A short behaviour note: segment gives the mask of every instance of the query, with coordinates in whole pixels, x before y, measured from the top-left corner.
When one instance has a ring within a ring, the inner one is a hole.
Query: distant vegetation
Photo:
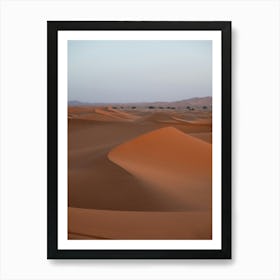
[[[132,106],[131,109],[136,109],[136,107],[134,106]]]
[[[152,106],[147,107],[150,109],[154,109],[156,107]]]
[[[193,111],[195,109],[189,106],[188,106],[185,108],[191,111]]]

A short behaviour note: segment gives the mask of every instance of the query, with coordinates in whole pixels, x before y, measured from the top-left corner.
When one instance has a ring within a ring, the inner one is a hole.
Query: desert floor
[[[212,206],[211,202],[212,186],[212,115],[210,110],[198,109],[194,110],[165,108],[138,108],[130,107],[124,108],[110,107],[75,106],[68,109],[68,239],[212,239]]]

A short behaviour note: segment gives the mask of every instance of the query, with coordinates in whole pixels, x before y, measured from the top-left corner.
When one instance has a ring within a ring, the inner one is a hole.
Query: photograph
[[[212,179],[212,42],[207,40],[137,41],[69,41],[68,42],[68,233],[68,239],[212,239],[212,205],[211,201]]]
[[[48,24],[48,238],[48,258],[231,258],[231,168],[230,155],[231,151],[230,64],[230,22],[50,22]]]

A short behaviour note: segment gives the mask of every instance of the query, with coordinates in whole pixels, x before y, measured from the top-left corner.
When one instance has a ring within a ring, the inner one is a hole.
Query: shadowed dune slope
[[[178,205],[188,205],[188,209],[201,210],[211,209],[211,191],[212,171],[211,167],[212,155],[212,146],[204,141],[198,139],[188,135],[173,127],[165,127],[142,135],[113,149],[108,153],[108,157],[111,161],[120,166],[132,174],[141,181],[149,183],[151,187],[177,201]]]
[[[112,123],[102,124],[89,121],[79,120],[71,120],[69,123],[69,128],[68,155],[69,159],[68,166],[68,199],[70,207],[84,208],[126,210],[145,210],[149,211],[160,210],[170,211],[185,210],[190,210],[189,206],[183,203],[178,204],[177,200],[172,198],[167,194],[162,193],[161,191],[151,187],[148,183],[142,181],[121,167],[110,161],[107,157],[108,151],[124,142],[156,129],[155,125],[136,126],[131,123],[120,123],[117,125]]]

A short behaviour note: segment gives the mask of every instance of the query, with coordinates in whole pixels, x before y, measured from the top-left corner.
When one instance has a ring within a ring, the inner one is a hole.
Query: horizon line
[[[186,101],[194,99],[212,98],[212,96],[208,95],[207,96],[199,97],[192,97],[185,99],[176,100],[168,101],[158,101],[160,100],[154,101],[137,101],[119,102],[120,101],[113,102],[115,101],[109,102],[102,102],[86,101],[72,100],[68,100],[68,103],[75,102],[81,103],[94,104],[128,104],[145,103],[162,103],[177,102]]]

